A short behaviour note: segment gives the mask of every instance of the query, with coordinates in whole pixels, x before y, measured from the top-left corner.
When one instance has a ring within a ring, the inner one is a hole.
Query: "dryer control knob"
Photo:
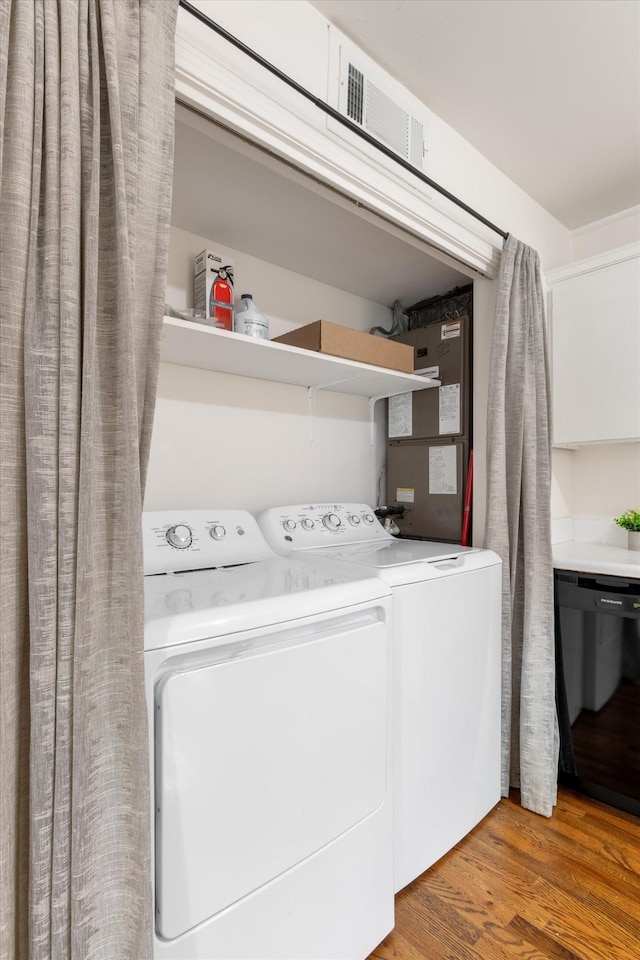
[[[372,514],[365,514],[364,517],[364,521],[368,524],[369,524],[373,523],[375,518]]]
[[[350,515],[349,520],[350,524],[356,526],[360,524],[360,519],[358,516],[354,515]]]
[[[283,526],[284,530],[288,532],[292,532],[296,527],[295,521],[289,519],[284,521]]]
[[[225,537],[226,533],[225,528],[221,525],[214,525],[210,530],[210,536],[215,540],[221,540]]]
[[[315,523],[309,518],[304,518],[301,522],[302,528],[307,531],[313,529]]]
[[[326,528],[330,530],[334,530],[338,529],[341,525],[341,521],[338,515],[334,513],[332,513],[323,517],[323,523]]]
[[[191,545],[193,537],[191,529],[187,525],[179,524],[167,529],[166,538],[170,545],[178,549],[186,549]]]

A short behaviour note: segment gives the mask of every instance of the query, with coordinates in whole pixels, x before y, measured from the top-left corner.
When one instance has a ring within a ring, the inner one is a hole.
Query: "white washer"
[[[393,927],[393,829],[391,785],[391,654],[388,630],[391,600],[389,587],[368,574],[332,568],[309,557],[294,560],[277,557],[267,545],[253,517],[245,511],[216,510],[144,513],[145,591],[145,672],[150,726],[149,752],[153,796],[155,957],[176,960],[269,960],[364,959]]]
[[[397,539],[385,531],[368,505],[345,503],[274,507],[259,516],[259,523],[270,545],[280,554],[323,558],[377,575],[392,588],[394,604],[394,814],[395,824],[394,887],[396,891],[415,879],[467,834],[500,799],[501,608],[501,560],[492,552],[453,544]]]

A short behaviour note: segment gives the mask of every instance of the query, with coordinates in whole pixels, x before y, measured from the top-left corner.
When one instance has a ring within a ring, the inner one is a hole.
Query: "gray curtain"
[[[502,794],[507,797],[510,786],[520,787],[522,806],[549,817],[557,798],[558,730],[555,703],[555,673],[553,609],[553,571],[550,531],[551,429],[550,385],[543,297],[537,253],[510,235],[505,242],[501,263],[489,375],[487,451],[487,515],[485,545],[496,552],[503,560],[502,657]]]
[[[3,958],[137,960],[151,955],[150,824],[146,715],[144,695],[141,513],[158,369],[169,230],[173,157],[175,0],[0,0],[0,335],[1,625],[0,954]]]

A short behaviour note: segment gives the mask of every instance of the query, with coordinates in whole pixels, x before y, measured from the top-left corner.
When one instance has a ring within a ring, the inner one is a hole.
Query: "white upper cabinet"
[[[640,439],[640,244],[634,244],[598,257],[573,264],[547,274],[552,336],[554,442],[556,446]]]

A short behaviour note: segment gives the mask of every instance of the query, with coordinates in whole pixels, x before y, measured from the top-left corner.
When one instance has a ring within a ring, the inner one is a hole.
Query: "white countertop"
[[[612,545],[574,540],[553,544],[553,562],[555,568],[590,573],[619,576],[640,579],[640,552]]]

